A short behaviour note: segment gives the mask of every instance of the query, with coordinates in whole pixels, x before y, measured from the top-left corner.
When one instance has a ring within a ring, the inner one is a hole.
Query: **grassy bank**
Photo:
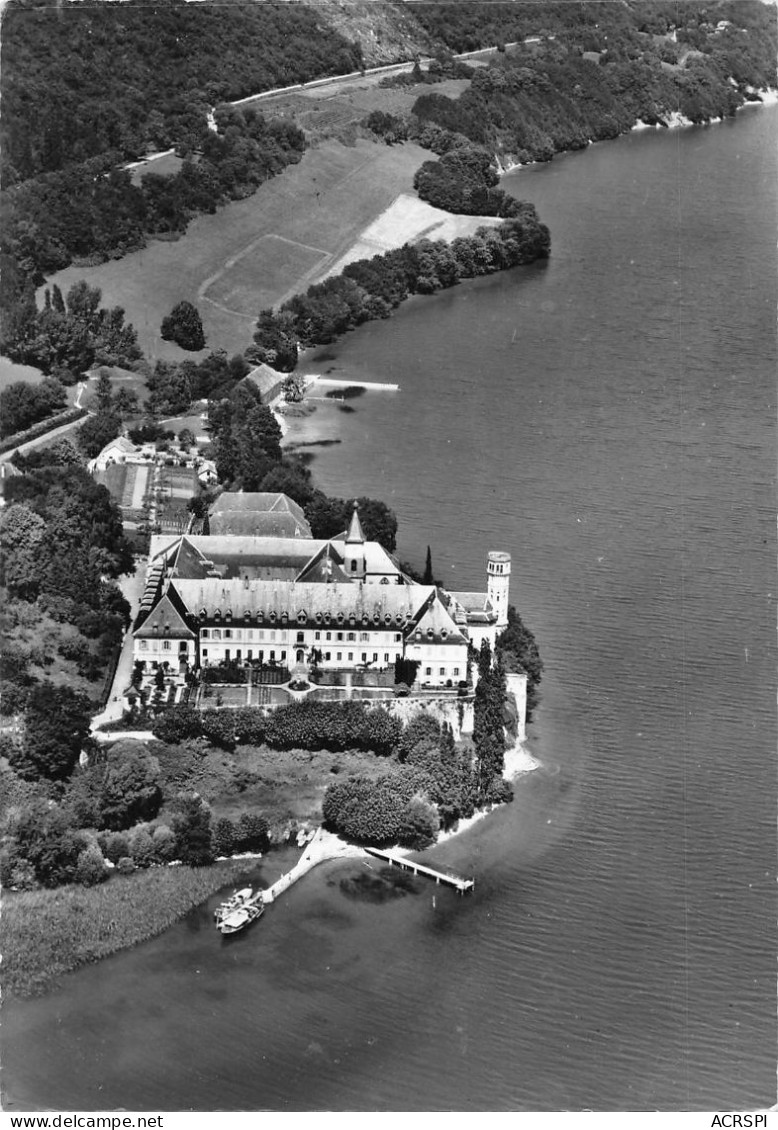
[[[203,321],[208,349],[224,349],[229,353],[242,352],[250,343],[257,312],[308,286],[353,244],[363,230],[402,192],[408,192],[416,170],[430,154],[413,144],[392,147],[363,140],[349,146],[328,140],[305,154],[303,160],[260,187],[254,195],[192,221],[185,235],[173,242],[151,241],[145,249],[92,268],[70,267],[47,280],[65,290],[82,278],[101,289],[103,306],[120,305],[138,332],[139,343],[146,357],[179,360],[189,357],[172,342],[162,342],[159,333],[161,319],[182,298],[197,304]]]
[[[3,989],[8,995],[31,996],[51,987],[62,974],[158,935],[223,886],[237,881],[250,864],[235,860],[208,868],[161,867],[127,876],[116,875],[99,887],[68,886],[52,891],[4,892],[2,918]]]

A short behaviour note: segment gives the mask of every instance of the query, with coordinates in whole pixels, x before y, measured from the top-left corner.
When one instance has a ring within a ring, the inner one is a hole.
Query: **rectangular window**
[[[362,651],[361,656],[361,660],[363,663],[367,661],[367,653]]]
[[[162,648],[165,652],[171,650],[171,640],[162,640]]]
[[[337,662],[342,660],[342,652],[337,652],[336,655]]]
[[[425,669],[425,673],[427,676],[431,676],[432,672],[432,671],[431,667],[426,667]]]
[[[328,631],[325,636],[325,637],[327,641],[331,641],[332,637],[332,633]]]
[[[250,662],[253,658],[253,649],[248,649],[247,654],[247,658]]]
[[[332,652],[328,651],[325,654],[325,661],[331,661],[331,653]]]
[[[442,676],[446,675],[445,674],[445,669],[444,667],[440,667],[439,670],[439,674]]]
[[[207,659],[208,655],[208,649],[202,649],[201,654],[204,659]]]
[[[453,670],[453,675],[457,677],[460,673],[460,668],[458,667],[454,667]]]
[[[378,653],[372,653],[372,661],[377,663],[378,659]]]
[[[214,640],[221,640],[221,629],[213,629],[211,633],[211,638]]]
[[[395,636],[395,641],[396,643],[400,643],[402,639],[402,637],[400,633],[396,633]]]
[[[285,661],[287,656],[287,652],[283,649],[281,652],[281,661]]]
[[[343,641],[344,635],[342,632],[338,632],[336,637],[338,642],[339,642]]]
[[[320,631],[316,631],[314,635],[315,640],[318,641],[321,639],[321,633]]]
[[[138,641],[139,645],[139,649],[142,650],[147,650],[148,646],[148,644],[146,640],[140,640]]]
[[[265,637],[265,633],[263,629],[258,632],[258,638],[260,642],[264,641]]]
[[[225,651],[224,655],[225,661],[229,662],[231,657],[231,653],[230,649],[225,649]]]
[[[360,635],[360,642],[369,642],[369,633],[363,631]]]
[[[201,630],[200,634],[202,639],[208,639],[210,634],[209,629],[201,629]]]
[[[349,661],[353,661],[353,652],[349,652],[348,655],[348,659]]]
[[[349,642],[355,642],[356,640],[356,633],[352,632],[347,633],[347,638]]]
[[[231,629],[225,629],[224,632],[224,640],[228,640],[233,638],[233,633]]]
[[[271,662],[275,661],[275,650],[270,650],[269,657]]]
[[[237,649],[236,654],[236,659],[239,663],[240,662],[242,658],[242,649]]]
[[[234,632],[234,636],[233,638],[238,641],[242,639],[242,634],[243,636],[242,630],[235,630]]]
[[[384,653],[384,663],[388,663],[389,661],[389,653]]]

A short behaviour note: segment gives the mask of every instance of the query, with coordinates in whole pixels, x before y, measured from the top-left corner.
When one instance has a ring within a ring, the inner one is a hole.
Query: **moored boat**
[[[226,900],[217,907],[214,912],[214,917],[217,924],[227,915],[233,911],[238,909],[251,899],[253,892],[252,887],[248,887],[236,891]]]
[[[265,907],[261,901],[247,902],[234,909],[224,916],[218,923],[218,930],[225,935],[234,934],[258,919],[264,913]]]

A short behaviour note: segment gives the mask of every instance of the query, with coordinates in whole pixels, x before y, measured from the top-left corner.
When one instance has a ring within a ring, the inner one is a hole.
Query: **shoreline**
[[[601,141],[616,141],[632,132],[641,132],[647,130],[676,129],[696,126],[703,127],[724,122],[726,118],[710,118],[703,122],[694,122],[678,111],[672,111],[666,117],[655,123],[648,123],[638,119],[630,129],[614,138],[606,138]],[[773,106],[778,104],[778,88],[759,88],[747,87],[747,94],[759,96],[753,100],[747,100],[737,107],[735,113],[739,113],[747,107]],[[510,154],[495,154],[495,160],[497,165],[498,173],[501,178],[511,172],[550,163],[538,161],[521,162],[513,160]],[[552,160],[582,150],[566,149],[554,154]],[[600,142],[589,139],[586,148]]]

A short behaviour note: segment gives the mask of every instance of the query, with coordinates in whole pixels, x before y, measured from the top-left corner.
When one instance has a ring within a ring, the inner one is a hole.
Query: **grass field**
[[[103,306],[121,305],[138,332],[141,347],[148,358],[197,359],[159,336],[160,321],[182,298],[196,303],[203,319],[208,349],[224,348],[230,354],[243,350],[250,343],[254,319],[261,306],[278,302],[305,287],[348,249],[361,233],[399,194],[410,190],[415,170],[431,155],[414,144],[391,147],[359,139],[353,146],[330,140],[309,150],[301,161],[261,187],[255,195],[193,221],[184,237],[175,242],[155,241],[139,252],[92,268],[69,268],[48,279],[65,290],[82,278],[101,289]],[[235,306],[211,301],[213,285],[222,299],[233,289]],[[321,249],[325,257],[315,261],[312,253],[290,250],[285,240],[302,248]],[[255,260],[251,248],[261,246],[262,258]],[[252,289],[256,294],[256,303],[251,302]]]
[[[15,363],[4,357],[0,357],[0,391],[17,382],[22,381],[31,384],[40,383],[44,378],[44,374],[39,370],[30,366]]]
[[[278,292],[288,288],[289,277],[301,277],[315,270],[319,264],[330,257],[326,251],[305,246],[271,233],[262,236],[225,266],[208,284],[200,288],[201,298],[225,310],[255,316],[258,310],[274,305]]]
[[[133,391],[136,395],[140,406],[144,405],[150,395],[145,376],[139,373],[131,373],[125,370],[108,369],[111,382],[111,390],[114,395],[121,390]],[[81,406],[89,410],[96,410],[96,394],[99,376],[95,376],[88,379],[81,397]]]

